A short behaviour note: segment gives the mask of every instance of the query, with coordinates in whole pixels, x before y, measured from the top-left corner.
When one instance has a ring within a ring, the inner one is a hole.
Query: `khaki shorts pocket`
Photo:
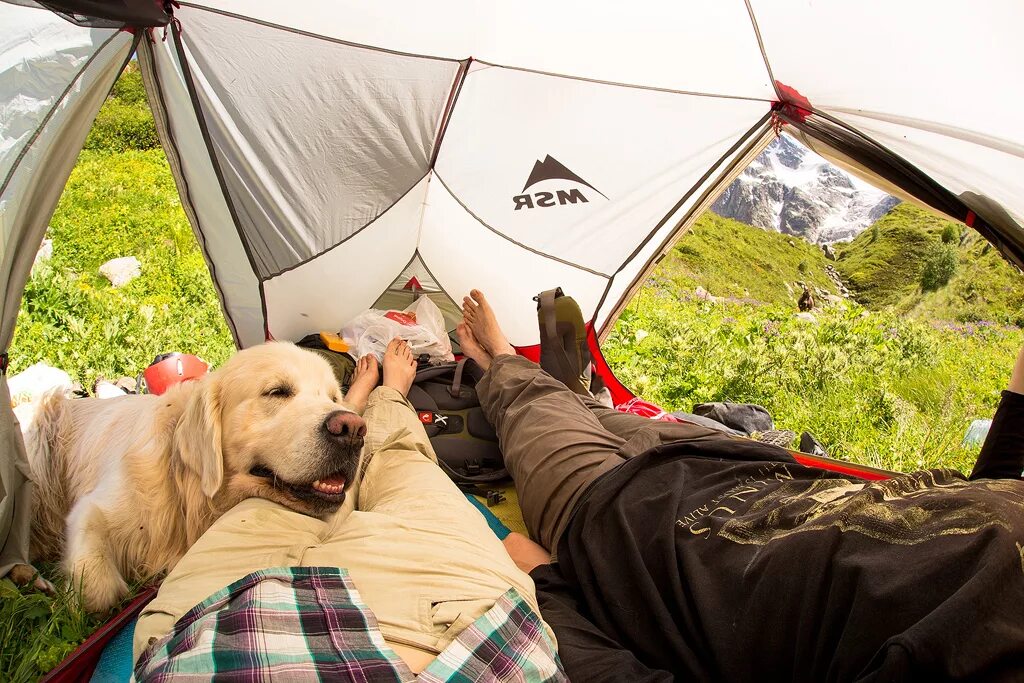
[[[444,600],[430,601],[429,618],[431,629],[439,638],[438,647],[443,650],[464,630],[491,609],[495,603],[495,598],[457,598]]]

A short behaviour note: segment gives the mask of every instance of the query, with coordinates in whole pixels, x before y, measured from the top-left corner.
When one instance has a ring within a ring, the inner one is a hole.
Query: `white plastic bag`
[[[418,299],[413,305],[403,311],[368,309],[343,327],[340,334],[350,346],[350,352],[356,359],[372,352],[381,362],[387,346],[392,338],[399,337],[408,342],[414,355],[428,354],[431,363],[450,362],[454,359],[443,316],[439,308],[426,296]]]

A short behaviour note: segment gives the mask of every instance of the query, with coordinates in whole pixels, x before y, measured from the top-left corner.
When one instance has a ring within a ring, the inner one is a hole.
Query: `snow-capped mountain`
[[[899,200],[846,173],[784,134],[770,144],[712,206],[712,210],[721,215],[763,228],[800,236],[814,243],[830,243],[853,238],[896,205]]]

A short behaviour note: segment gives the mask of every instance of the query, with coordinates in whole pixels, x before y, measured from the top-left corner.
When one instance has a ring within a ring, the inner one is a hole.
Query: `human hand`
[[[512,532],[502,541],[506,550],[517,566],[523,572],[528,573],[541,564],[549,564],[551,560],[550,553],[544,548],[520,533]]]

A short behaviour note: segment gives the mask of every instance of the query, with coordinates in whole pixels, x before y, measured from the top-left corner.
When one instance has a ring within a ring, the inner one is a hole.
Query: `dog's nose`
[[[326,417],[323,425],[328,434],[335,437],[350,437],[361,438],[365,436],[366,432],[366,422],[358,415],[351,412],[338,410],[330,413]]]

